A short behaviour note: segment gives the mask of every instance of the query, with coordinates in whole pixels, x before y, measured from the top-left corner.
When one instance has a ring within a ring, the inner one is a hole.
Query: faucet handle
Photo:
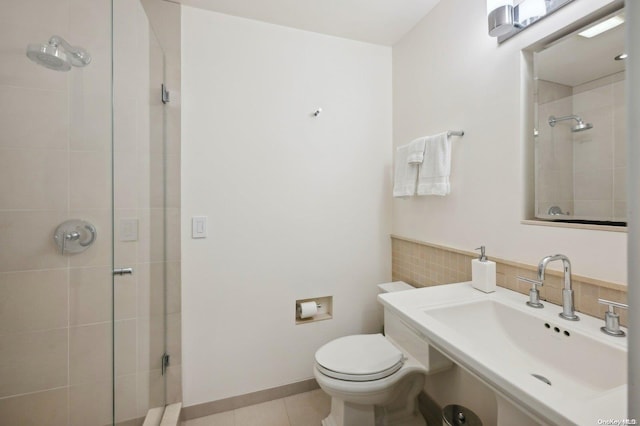
[[[529,299],[526,303],[528,306],[539,309],[545,306],[540,302],[539,298],[539,294],[538,287],[543,286],[543,282],[539,280],[536,280],[520,276],[518,276],[517,279],[531,284],[531,288],[529,292]]]
[[[615,312],[615,308],[619,308],[628,309],[628,305],[621,303],[598,298],[598,303],[608,305],[608,310],[605,314],[605,326],[601,327],[601,331],[606,334],[618,337],[622,337],[625,336],[625,331],[620,330],[619,315]]]

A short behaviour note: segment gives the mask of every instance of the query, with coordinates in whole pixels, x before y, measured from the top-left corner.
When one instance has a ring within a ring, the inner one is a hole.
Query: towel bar
[[[459,131],[453,130],[449,130],[447,133],[447,135],[448,137],[453,136],[464,136],[464,131],[460,130]]]

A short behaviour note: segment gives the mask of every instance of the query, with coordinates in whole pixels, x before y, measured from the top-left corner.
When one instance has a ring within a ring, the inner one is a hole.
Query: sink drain
[[[552,384],[550,380],[545,377],[541,375],[535,374],[532,373],[531,375],[537,379],[551,386]]]

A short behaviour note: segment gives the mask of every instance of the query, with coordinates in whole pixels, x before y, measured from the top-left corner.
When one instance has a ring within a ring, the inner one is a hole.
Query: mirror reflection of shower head
[[[69,71],[72,66],[79,67],[83,67],[87,65],[91,62],[91,56],[86,50],[80,47],[72,46],[61,37],[53,35],[47,44],[29,44],[27,48],[27,57],[36,63],[50,69],[58,71]]]
[[[585,123],[582,118],[576,115],[572,115],[560,117],[556,117],[552,115],[549,117],[548,122],[551,127],[555,127],[556,123],[560,121],[570,120],[573,119],[577,121],[577,124],[571,128],[571,132],[579,132],[591,129],[594,127],[591,123]]]

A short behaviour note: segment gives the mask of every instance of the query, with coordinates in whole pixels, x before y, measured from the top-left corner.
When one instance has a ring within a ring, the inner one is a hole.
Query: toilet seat
[[[381,334],[371,334],[369,335],[352,335],[336,339],[322,346],[315,354],[316,365],[319,371],[326,376],[341,380],[358,382],[378,380],[390,376],[400,369],[404,363],[405,358],[401,352]]]

